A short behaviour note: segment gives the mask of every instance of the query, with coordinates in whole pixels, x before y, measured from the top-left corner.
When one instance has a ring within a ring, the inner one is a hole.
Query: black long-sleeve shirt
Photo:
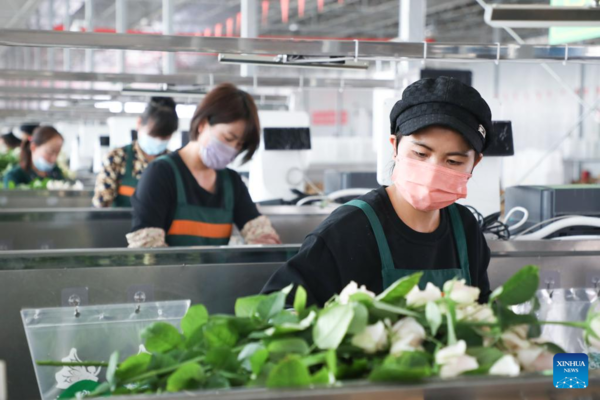
[[[376,240],[369,222],[363,211],[355,207],[339,207],[313,232],[306,238],[298,254],[291,259],[275,273],[264,287],[262,292],[269,292],[281,289],[291,283],[300,284],[307,290],[309,303],[322,305],[335,294],[340,292],[351,280],[366,286],[368,290],[378,293],[383,291],[383,282],[381,270],[381,261]],[[454,240],[448,209],[442,209],[440,226],[433,233],[420,233],[413,230],[400,219],[393,208],[384,186],[360,198],[373,207],[381,223],[393,257],[395,268],[417,270],[454,268],[461,269]],[[471,279],[471,284],[481,289],[480,302],[487,301],[490,291],[487,269],[490,261],[490,250],[475,218],[467,208],[458,205],[466,236]]]

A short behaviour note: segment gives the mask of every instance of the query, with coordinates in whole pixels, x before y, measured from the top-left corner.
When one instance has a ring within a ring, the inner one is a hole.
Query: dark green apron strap
[[[453,204],[448,207],[448,209],[457,251],[461,268],[465,277],[467,285],[471,285],[471,280],[468,255],[467,243],[463,223],[457,205]]]
[[[133,160],[134,156],[133,145],[128,145],[125,147],[126,157],[126,166],[124,178],[125,179],[132,177],[133,177]]]
[[[171,157],[167,156],[162,156],[156,160],[162,160],[167,162],[171,167],[174,173],[176,181],[177,193],[177,203],[180,205],[187,205],[187,201],[185,192],[185,188],[178,168],[176,164]]]
[[[223,185],[223,189],[224,203],[225,210],[229,211],[233,210],[234,206],[234,192],[233,185],[231,177],[231,172],[226,169],[217,171],[217,177],[221,176],[221,181]]]
[[[395,270],[395,268],[391,252],[382,226],[378,217],[372,207],[367,203],[361,200],[353,200],[343,205],[357,207],[363,211],[367,217],[373,230],[378,247],[382,264],[382,270]]]

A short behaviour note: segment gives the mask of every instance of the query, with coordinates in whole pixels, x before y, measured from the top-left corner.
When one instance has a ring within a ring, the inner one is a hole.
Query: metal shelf
[[[407,59],[425,59],[447,61],[510,61],[533,62],[600,62],[600,46],[503,45],[499,44],[465,44],[378,42],[364,41],[267,39],[197,37],[176,36],[86,33],[26,30],[0,30],[0,45],[11,46],[69,48],[131,50],[170,52],[220,53],[275,55],[279,54],[300,55],[315,57],[340,57],[362,59],[398,60]]]

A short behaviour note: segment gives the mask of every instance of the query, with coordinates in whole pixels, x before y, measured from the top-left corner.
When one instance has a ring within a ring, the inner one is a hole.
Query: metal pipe
[[[64,27],[64,31],[70,31],[71,22],[70,7],[70,0],[65,0],[65,8]],[[64,71],[70,71],[71,67],[71,51],[68,47],[63,50],[63,67]]]
[[[173,35],[173,15],[174,9],[172,0],[162,0],[163,20],[163,35]],[[171,74],[175,73],[175,54],[171,52],[163,53],[163,73],[167,74]]]
[[[259,21],[258,4],[257,0],[241,0],[241,38],[254,38],[258,37],[259,31]],[[246,77],[254,75],[256,71],[256,66],[245,65],[241,65],[240,72],[242,77]]]
[[[127,23],[128,19],[127,12],[127,5],[126,0],[116,0],[115,8],[116,18],[116,32],[124,34],[127,30]],[[118,51],[118,63],[117,61],[119,73],[124,73],[126,68],[126,55],[125,51]]]
[[[86,29],[89,33],[93,32],[93,0],[85,0],[85,21]],[[87,72],[93,72],[94,66],[94,62],[93,58],[94,58],[93,48],[87,47],[85,54],[85,63]]]

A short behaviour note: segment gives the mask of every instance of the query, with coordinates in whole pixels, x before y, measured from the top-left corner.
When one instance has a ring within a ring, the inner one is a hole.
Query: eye
[[[420,158],[425,158],[427,155],[423,153],[416,151],[413,150],[414,155]]]
[[[463,165],[463,162],[458,161],[454,160],[448,160],[447,163],[452,166],[459,166]]]

